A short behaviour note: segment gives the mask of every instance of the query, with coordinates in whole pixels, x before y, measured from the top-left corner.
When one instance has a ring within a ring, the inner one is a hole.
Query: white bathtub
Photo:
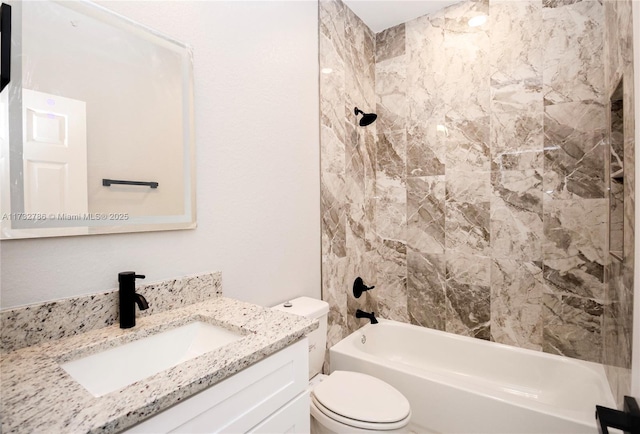
[[[413,414],[411,426],[415,432],[438,433],[598,433],[594,416],[596,404],[616,408],[602,365],[475,339],[388,320],[380,320],[379,324],[366,326],[348,336],[330,349],[330,370],[348,370],[366,373],[384,380],[402,392],[410,402]]]

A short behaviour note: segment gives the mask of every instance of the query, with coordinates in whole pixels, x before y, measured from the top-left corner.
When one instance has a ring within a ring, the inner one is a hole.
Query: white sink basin
[[[76,360],[59,365],[93,395],[97,397],[122,388],[128,385],[237,340],[241,338],[241,334],[216,326],[202,322],[195,322],[179,327]]]

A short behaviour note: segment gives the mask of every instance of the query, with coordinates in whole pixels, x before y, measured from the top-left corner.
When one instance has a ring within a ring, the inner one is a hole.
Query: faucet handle
[[[357,277],[354,282],[353,287],[353,294],[355,298],[359,298],[362,294],[364,292],[375,288],[375,286],[373,286],[369,287],[365,285],[362,278],[361,277]]]
[[[135,281],[135,279],[143,279],[147,276],[143,275],[139,275],[137,274],[133,271],[124,271],[126,272],[122,272],[118,273],[118,280],[119,282],[126,281]]]

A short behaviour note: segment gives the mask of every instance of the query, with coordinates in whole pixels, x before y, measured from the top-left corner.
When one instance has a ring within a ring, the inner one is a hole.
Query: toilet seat
[[[409,402],[399,391],[388,384],[374,377],[362,373],[343,371],[335,371],[321,383],[314,388],[311,394],[312,405],[316,407],[320,412],[332,420],[345,425],[366,430],[389,431],[401,428],[408,424],[411,414]]]

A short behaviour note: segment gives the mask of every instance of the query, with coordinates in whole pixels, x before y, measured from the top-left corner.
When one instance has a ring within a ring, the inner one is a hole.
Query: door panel
[[[88,212],[87,183],[87,148],[86,125],[86,106],[85,102],[26,89],[23,89],[23,126],[24,196],[26,213],[61,213],[80,214]]]

